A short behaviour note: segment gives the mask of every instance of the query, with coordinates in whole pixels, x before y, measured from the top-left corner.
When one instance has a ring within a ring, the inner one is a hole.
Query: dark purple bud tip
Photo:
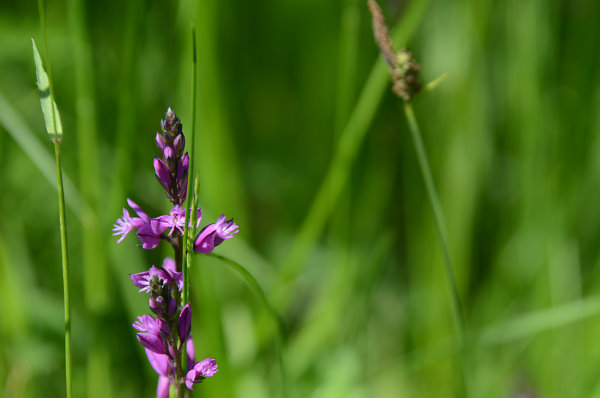
[[[189,304],[186,304],[181,313],[178,322],[178,327],[179,337],[181,342],[185,342],[189,336],[191,327],[191,321],[192,315],[191,310]]]

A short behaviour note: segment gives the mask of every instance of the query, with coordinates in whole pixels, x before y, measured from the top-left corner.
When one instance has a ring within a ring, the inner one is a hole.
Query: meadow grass
[[[130,326],[148,302],[134,291],[127,275],[161,263],[161,251],[143,252],[130,239],[117,246],[110,230],[128,196],[156,215],[168,208],[152,173],[153,139],[167,105],[179,112],[185,133],[192,133],[192,114],[196,111],[196,162],[203,219],[214,220],[221,210],[240,224],[240,234],[215,252],[218,257],[195,258],[191,266],[190,299],[195,309],[193,325],[197,354],[218,358],[220,373],[197,387],[193,396],[246,397],[449,397],[460,396],[460,356],[437,233],[407,124],[390,89],[388,72],[373,39],[366,1],[285,1],[281,2],[187,1],[169,4],[136,2],[71,2],[46,4],[48,44],[52,62],[55,94],[65,131],[62,151],[72,279],[73,396],[108,397],[153,396],[156,378]],[[599,256],[600,136],[597,22],[600,6],[592,1],[546,3],[542,0],[468,3],[456,1],[416,0],[407,2],[380,1],[398,48],[406,45],[420,62],[425,83],[447,72],[446,80],[413,100],[446,223],[459,296],[469,321],[466,333],[471,396],[504,397],[527,393],[538,396],[600,397],[597,368],[600,364]],[[36,6],[10,1],[0,4],[0,150],[2,198],[0,210],[0,397],[65,397],[64,377],[62,285],[54,166],[36,91],[30,37],[40,41]],[[197,24],[197,103],[192,107],[190,18]]]

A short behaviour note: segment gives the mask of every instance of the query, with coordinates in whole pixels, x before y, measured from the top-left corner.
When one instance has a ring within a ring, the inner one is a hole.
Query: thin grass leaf
[[[257,295],[267,311],[277,325],[278,334],[277,345],[277,352],[279,365],[281,374],[282,388],[282,393],[285,398],[288,394],[286,379],[287,372],[283,357],[283,348],[285,332],[285,326],[282,319],[276,310],[270,303],[266,295],[258,282],[248,270],[240,264],[235,261],[223,256],[214,253],[210,253],[207,255],[216,258],[220,260],[229,266],[240,275]]]
[[[36,72],[36,80],[39,92],[40,92],[40,101],[42,110],[44,117],[47,133],[53,137],[56,133],[59,138],[62,137],[63,131],[61,119],[56,103],[52,97],[50,90],[49,79],[43,67],[42,61],[34,39],[32,38],[32,42]],[[54,118],[52,115],[52,104],[54,108]]]

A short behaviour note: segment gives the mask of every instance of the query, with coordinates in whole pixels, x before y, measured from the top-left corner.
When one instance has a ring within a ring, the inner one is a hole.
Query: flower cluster
[[[189,153],[183,154],[185,142],[180,121],[169,107],[165,120],[161,121],[161,133],[157,133],[156,138],[157,146],[163,158],[154,158],[154,165],[156,177],[164,189],[173,206],[168,215],[151,218],[132,200],[126,199],[129,205],[138,216],[133,218],[128,210],[124,208],[122,217],[117,220],[113,229],[113,235],[120,236],[117,243],[121,242],[131,231],[135,229],[144,249],[154,249],[163,239],[175,245],[177,236],[182,236],[185,226],[186,210],[181,207],[187,195],[187,188],[189,161]],[[227,221],[225,216],[221,215],[216,222],[205,227],[198,235],[193,246],[195,251],[202,253],[209,253],[226,239],[231,239],[238,231],[238,226],[231,219]],[[196,228],[200,225],[202,211],[198,208]]]
[[[137,338],[145,349],[149,362],[159,376],[157,391],[157,398],[168,398],[171,385],[182,384],[177,375],[185,375],[185,384],[189,389],[193,389],[193,384],[201,382],[207,377],[213,376],[218,370],[215,359],[207,358],[199,362],[194,362],[194,348],[191,336],[191,321],[192,313],[188,303],[180,311],[173,295],[174,291],[181,292],[183,286],[182,273],[176,271],[175,261],[171,258],[166,258],[160,268],[153,266],[147,271],[130,275],[131,280],[136,287],[140,288],[139,292],[144,292],[150,294],[149,303],[150,308],[156,316],[148,315],[139,316],[137,321],[131,325],[138,331]],[[186,345],[187,369],[183,371],[181,358],[184,345]]]
[[[189,164],[189,154],[184,152],[185,142],[181,122],[169,107],[164,120],[161,120],[161,132],[156,134],[156,143],[161,155],[153,160],[156,177],[173,205],[168,215],[151,218],[133,200],[127,199],[128,206],[134,211],[136,216],[132,216],[128,209],[123,209],[123,215],[114,223],[113,235],[119,236],[118,244],[134,229],[144,249],[154,249],[162,241],[169,242],[175,251],[175,260],[167,257],[160,268],[153,266],[147,271],[130,275],[131,280],[141,293],[149,294],[149,306],[154,316],[148,314],[139,316],[133,327],[138,331],[137,338],[145,349],[149,362],[159,376],[157,391],[157,398],[167,398],[172,385],[182,397],[182,386],[193,389],[193,383],[198,383],[217,372],[217,365],[215,359],[207,358],[199,362],[194,362],[194,346],[191,336],[191,320],[192,314],[190,305],[182,302],[183,279],[182,274],[182,261],[184,254],[190,255],[183,248],[182,239],[186,222],[186,209],[182,207],[187,195]],[[221,214],[216,222],[208,225],[200,231],[194,241],[193,250],[199,253],[211,253],[216,246],[238,233],[238,225]],[[200,225],[201,213],[199,208],[195,214],[197,221],[193,222],[190,216],[188,227],[194,232]],[[187,359],[187,368],[183,369],[183,350]]]

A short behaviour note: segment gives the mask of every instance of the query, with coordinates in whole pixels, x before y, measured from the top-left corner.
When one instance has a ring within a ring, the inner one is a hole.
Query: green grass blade
[[[275,294],[277,303],[282,306],[286,305],[292,292],[289,285],[297,276],[302,269],[302,265],[320,234],[349,177],[350,171],[364,137],[379,105],[389,81],[389,73],[384,59],[378,59],[372,69],[364,87],[337,144],[336,152],[324,179],[301,226],[295,242],[281,268],[281,279],[277,286]],[[394,30],[393,41],[401,43],[406,42],[414,32],[422,19],[429,0],[413,1],[405,14],[399,26]]]
[[[285,334],[285,327],[282,319],[274,307],[270,303],[266,295],[258,282],[254,277],[247,269],[237,262],[224,256],[213,253],[209,253],[208,256],[216,258],[223,262],[242,277],[259,298],[264,307],[277,325],[279,339],[278,340],[277,352],[280,369],[283,392],[285,397],[287,394],[286,376],[287,374],[282,352],[283,348],[283,341]]]
[[[40,93],[40,101],[42,110],[44,117],[46,129],[48,134],[54,138],[55,131],[60,138],[63,133],[63,129],[59,112],[55,101],[54,100],[50,91],[50,86],[48,77],[43,67],[42,61],[34,39],[32,38],[32,42],[36,72],[37,85]],[[52,108],[54,108],[54,115],[52,115]]]

